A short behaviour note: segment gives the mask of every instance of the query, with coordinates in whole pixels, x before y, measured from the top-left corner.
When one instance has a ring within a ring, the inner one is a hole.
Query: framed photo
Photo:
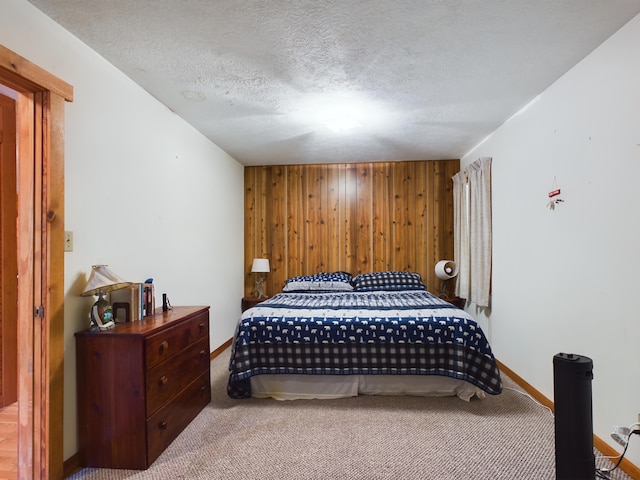
[[[141,297],[143,290],[143,283],[135,283],[130,286],[111,292],[111,303],[112,309],[116,323],[123,323],[140,320],[143,315],[143,307]]]

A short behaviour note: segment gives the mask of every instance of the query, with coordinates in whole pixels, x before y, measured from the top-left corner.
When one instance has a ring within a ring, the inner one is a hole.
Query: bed
[[[501,393],[502,383],[499,370],[484,332],[468,313],[428,292],[418,274],[414,272],[373,272],[352,277],[345,271],[290,278],[282,292],[245,311],[239,320],[232,344],[227,392],[231,398],[268,397],[283,400],[314,398],[338,398],[364,394],[391,395],[453,396],[468,400]]]

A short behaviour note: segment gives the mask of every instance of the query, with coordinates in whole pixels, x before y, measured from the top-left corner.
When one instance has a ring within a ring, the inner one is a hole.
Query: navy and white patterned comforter
[[[251,396],[250,377],[254,375],[279,373],[296,374],[366,374],[441,375],[465,380],[490,394],[498,394],[503,390],[500,374],[489,344],[483,332],[470,315],[426,291],[408,291],[392,292],[384,291],[364,292],[354,291],[325,293],[281,293],[244,312],[239,322],[234,339],[229,369],[228,395],[233,398],[247,398]]]

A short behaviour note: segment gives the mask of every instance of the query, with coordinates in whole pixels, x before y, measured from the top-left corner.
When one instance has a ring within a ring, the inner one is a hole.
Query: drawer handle
[[[205,323],[203,322],[202,321],[199,325],[199,327],[200,331],[204,330],[205,326]]]
[[[168,383],[168,379],[167,376],[163,375],[160,379],[159,383],[161,384],[159,385],[166,385]]]
[[[165,340],[160,344],[159,349],[160,354],[166,353],[165,352],[167,349],[168,351],[169,346],[168,342]]]
[[[202,356],[200,357],[205,356],[205,351],[204,349],[200,351],[200,356]]]
[[[159,428],[163,430],[166,430],[168,426],[168,423],[165,421],[161,421],[159,424]]]

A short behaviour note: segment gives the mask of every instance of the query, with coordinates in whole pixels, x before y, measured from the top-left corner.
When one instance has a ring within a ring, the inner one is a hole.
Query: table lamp
[[[93,265],[91,274],[86,287],[81,296],[98,295],[98,299],[91,308],[90,315],[90,331],[97,331],[106,330],[115,326],[112,309],[110,304],[105,298],[106,293],[131,285],[131,282],[124,280],[108,269],[108,265]]]
[[[254,258],[251,271],[253,273],[266,273],[270,272],[269,260],[265,258]],[[264,275],[259,275],[255,283],[255,292],[257,298],[266,298],[264,287],[264,283],[265,279]]]
[[[436,276],[441,279],[440,292],[440,297],[444,298],[448,298],[448,295],[446,291],[446,282],[450,279],[456,277],[458,273],[458,267],[455,261],[448,260],[441,260],[436,264],[435,269]]]

